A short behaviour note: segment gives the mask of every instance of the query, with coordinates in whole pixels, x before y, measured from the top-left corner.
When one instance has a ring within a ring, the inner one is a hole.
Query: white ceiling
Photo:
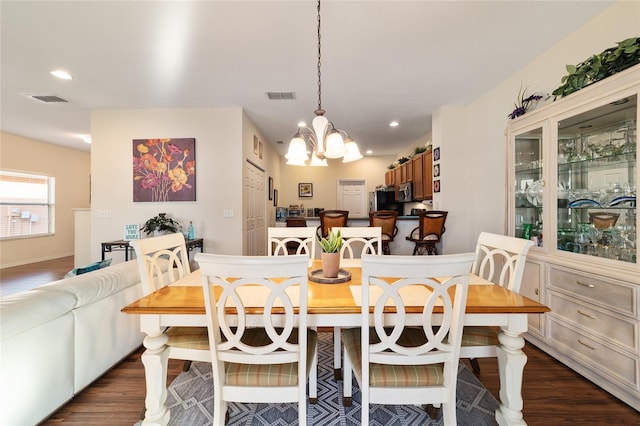
[[[316,9],[315,1],[0,1],[1,26],[1,129],[6,132],[79,149],[90,149],[77,135],[90,134],[90,111],[96,109],[161,108],[193,108],[241,106],[270,142],[284,141],[279,150],[283,153],[300,120],[310,122],[317,106]],[[611,5],[610,1],[332,1],[322,2],[322,104],[330,121],[347,130],[363,150],[372,149],[375,155],[392,155],[416,141],[431,129],[431,114],[438,106],[463,103],[478,97]],[[23,94],[53,94],[70,101],[63,104],[44,104]],[[270,91],[295,91],[295,101],[270,101],[265,94]],[[70,81],[55,79],[48,71],[64,68],[75,78]],[[401,125],[394,129],[387,124],[396,119]]]

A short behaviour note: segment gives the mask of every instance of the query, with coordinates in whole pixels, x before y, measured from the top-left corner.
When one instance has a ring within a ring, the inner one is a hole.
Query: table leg
[[[511,315],[507,326],[503,327],[498,336],[500,344],[497,348],[497,352],[500,380],[500,407],[496,411],[496,419],[499,425],[526,425],[522,413],[523,404],[522,393],[523,372],[527,359],[522,349],[525,343],[520,334],[527,331],[527,315]]]
[[[162,426],[167,425],[170,417],[170,413],[165,404],[167,396],[167,381],[168,359],[169,349],[166,345],[168,338],[164,331],[157,334],[148,334],[143,341],[144,346],[146,349],[141,358],[144,366],[145,372],[146,389],[147,393],[145,400],[145,417],[141,424],[145,425],[155,425]]]

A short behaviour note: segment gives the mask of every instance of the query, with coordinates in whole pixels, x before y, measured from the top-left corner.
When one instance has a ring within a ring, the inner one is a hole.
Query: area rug
[[[352,407],[342,406],[342,381],[335,381],[333,374],[333,352],[332,333],[323,332],[319,334],[318,404],[308,404],[308,425],[336,426],[360,425],[360,392],[354,379],[353,400]],[[168,390],[167,405],[171,412],[169,425],[212,425],[213,398],[211,363],[193,362],[189,371],[181,373],[171,384]],[[457,425],[479,426],[495,425],[495,411],[499,404],[465,365],[460,363],[457,391]],[[229,425],[297,425],[297,404],[273,404],[229,403]],[[420,425],[431,426],[442,425],[442,415],[434,422],[420,406],[372,405],[370,410],[371,418],[370,425]]]

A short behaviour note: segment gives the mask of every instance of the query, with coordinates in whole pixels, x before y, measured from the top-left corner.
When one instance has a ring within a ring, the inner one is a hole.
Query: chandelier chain
[[[317,56],[318,60],[317,63],[318,85],[318,111],[322,110],[321,99],[321,25],[320,4],[320,0],[318,0],[317,11],[317,34],[318,42],[317,44],[318,48],[318,52]]]

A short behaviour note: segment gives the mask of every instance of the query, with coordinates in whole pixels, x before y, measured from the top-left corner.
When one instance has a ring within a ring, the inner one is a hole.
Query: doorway
[[[244,234],[243,255],[266,255],[266,209],[265,172],[250,162],[245,162],[244,175],[243,203],[244,217]]]
[[[337,183],[337,208],[340,210],[349,210],[349,218],[363,218],[368,217],[368,199],[366,187],[366,180],[362,179],[339,179]]]

